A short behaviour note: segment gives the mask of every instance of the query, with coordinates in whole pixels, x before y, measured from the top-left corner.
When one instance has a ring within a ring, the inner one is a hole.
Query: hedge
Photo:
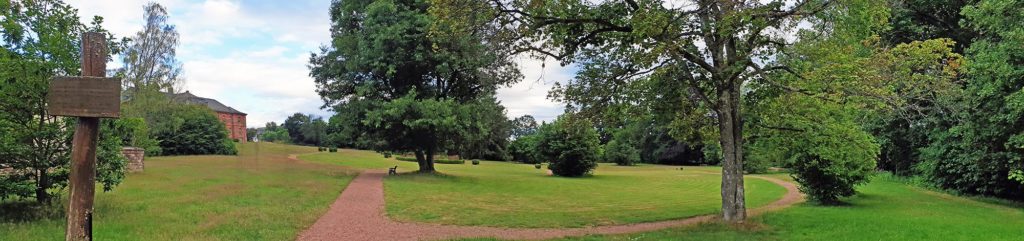
[[[451,160],[441,159],[438,159],[434,160],[434,163],[439,164],[465,164],[465,160]],[[417,162],[417,159],[414,157],[402,157],[400,156],[395,158],[398,160],[403,161],[413,162]]]

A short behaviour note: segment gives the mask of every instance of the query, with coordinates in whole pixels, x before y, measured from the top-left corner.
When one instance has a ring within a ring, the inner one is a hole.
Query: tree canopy
[[[471,121],[479,120],[486,121],[494,118],[469,118],[459,120],[456,116],[473,117],[470,106],[486,107],[498,86],[516,82],[521,76],[501,38],[501,29],[492,24],[493,10],[485,1],[334,1],[331,6],[332,42],[310,57],[310,75],[314,77],[318,92],[327,106],[358,116],[365,116],[366,120],[335,122],[350,126],[333,128],[354,131],[372,148],[384,152],[411,152],[416,155],[422,172],[433,172],[433,156],[438,153],[458,150],[469,145],[490,145],[460,130],[476,126]]]
[[[690,103],[668,102],[676,109],[690,109],[695,111],[680,113],[697,119],[711,115],[716,127],[719,150],[722,155],[722,209],[725,220],[736,221],[745,219],[746,214],[743,184],[744,150],[744,113],[742,109],[746,85],[783,85],[769,75],[793,70],[785,63],[776,61],[793,43],[783,34],[794,30],[801,21],[824,22],[836,15],[872,26],[873,16],[844,16],[850,8],[855,13],[875,7],[868,1],[846,1],[840,2],[807,0],[790,3],[783,1],[695,1],[676,6],[658,1],[567,1],[543,2],[520,0],[493,0],[503,14],[503,20],[510,26],[524,26],[516,48],[561,60],[563,64],[581,63],[584,75],[578,84],[599,87],[597,91],[577,92],[576,96],[596,95],[606,103],[615,104],[615,97],[620,97],[615,89],[600,86],[609,85],[625,88],[639,78],[664,75],[680,87],[676,98]],[[627,96],[617,102],[629,104],[638,99]],[[826,32],[831,23],[822,23],[819,33]],[[575,102],[585,107],[595,103],[591,101]],[[571,87],[568,93],[571,100],[574,96]]]
[[[0,176],[0,199],[15,197],[33,198],[39,202],[46,202],[67,185],[69,170],[71,141],[76,119],[48,115],[45,102],[49,81],[52,76],[80,76],[81,47],[80,40],[82,33],[89,31],[105,33],[112,53],[118,53],[120,46],[107,31],[102,28],[102,18],[96,17],[89,26],[80,22],[77,10],[59,1],[45,0],[41,1],[5,1],[0,4],[0,35],[2,39],[0,51],[0,123],[0,168],[12,168],[14,173]],[[97,154],[97,181],[102,182],[105,190],[110,190],[124,178],[125,160],[120,154],[121,137],[110,130],[111,121],[104,121],[101,127],[103,133],[99,139]]]

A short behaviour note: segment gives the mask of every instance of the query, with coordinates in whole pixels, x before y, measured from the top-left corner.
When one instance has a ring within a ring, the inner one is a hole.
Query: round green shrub
[[[852,125],[834,125],[816,132],[809,131],[787,135],[780,135],[778,139],[789,140],[788,144],[774,146],[788,148],[790,152],[781,154],[791,156],[789,167],[792,171],[792,176],[800,185],[800,190],[812,199],[822,204],[834,204],[839,203],[841,197],[847,197],[856,194],[855,187],[868,182],[875,169],[880,147],[874,140],[871,135]]]
[[[814,155],[805,155],[797,158],[792,168],[794,173],[793,178],[800,184],[800,190],[805,193],[812,199],[825,204],[833,204],[838,203],[840,197],[847,197],[856,194],[855,186],[867,182],[873,167],[874,161],[831,160]]]
[[[338,148],[334,147],[330,147],[329,150],[329,152],[337,152],[338,150]]]
[[[479,165],[480,163],[480,161],[475,159],[473,161],[472,159],[472,164],[475,165]]]
[[[539,157],[550,161],[548,167],[555,175],[567,177],[578,177],[590,173],[597,165],[599,146],[598,135],[591,122],[585,119],[578,119],[570,117],[561,117],[553,123],[542,126],[539,131],[540,137],[537,144]]]
[[[542,164],[538,163],[534,165],[536,169],[540,169],[542,168]]]

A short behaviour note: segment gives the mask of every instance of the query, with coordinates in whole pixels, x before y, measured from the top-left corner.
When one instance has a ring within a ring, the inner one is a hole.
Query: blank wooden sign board
[[[62,77],[55,77],[51,80],[47,97],[47,110],[50,115],[61,116],[88,117],[113,118],[118,118],[120,113],[120,81],[114,78],[92,77]]]

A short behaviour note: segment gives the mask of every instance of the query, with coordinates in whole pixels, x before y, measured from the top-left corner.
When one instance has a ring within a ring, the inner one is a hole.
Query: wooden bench
[[[399,166],[394,166],[396,167],[389,168],[388,175],[397,175],[397,167]]]

